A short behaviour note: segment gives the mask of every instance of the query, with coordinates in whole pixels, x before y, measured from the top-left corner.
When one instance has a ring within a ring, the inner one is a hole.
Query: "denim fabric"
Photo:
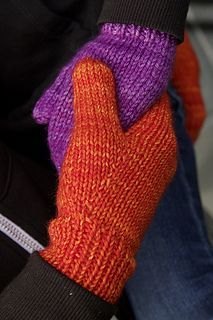
[[[174,110],[175,125],[179,144],[179,162],[176,175],[173,180],[159,206],[157,214],[144,240],[141,248],[137,257],[137,270],[126,286],[126,291],[130,301],[136,320],[208,320],[213,319],[213,249],[209,243],[204,225],[202,208],[199,193],[196,175],[196,167],[193,146],[186,133],[184,126],[184,117],[181,99],[176,94],[173,89],[170,93]]]

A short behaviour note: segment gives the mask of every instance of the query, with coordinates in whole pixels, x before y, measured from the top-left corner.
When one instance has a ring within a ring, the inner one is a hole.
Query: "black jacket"
[[[61,66],[69,59],[81,45],[95,35],[98,31],[97,23],[110,22],[133,23],[171,33],[181,42],[183,38],[184,26],[189,0],[59,0],[3,0],[0,4],[0,36],[1,40],[0,53],[0,91],[1,95],[0,116],[0,268],[0,319],[7,320],[14,319],[18,320],[29,319],[41,320],[54,319],[92,320],[110,319],[115,312],[117,308],[108,304],[79,286],[47,264],[35,252],[27,262],[29,254],[36,249],[38,250],[48,242],[46,223],[55,214],[54,199],[56,180],[56,174],[49,158],[49,154],[46,142],[46,129],[36,125],[31,116],[32,107],[43,91],[56,75]],[[22,269],[21,275],[14,279]],[[120,317],[125,320],[125,314]]]

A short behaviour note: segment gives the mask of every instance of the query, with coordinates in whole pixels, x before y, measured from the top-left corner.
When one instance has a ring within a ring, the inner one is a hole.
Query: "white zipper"
[[[0,214],[0,231],[10,238],[12,240],[26,251],[31,254],[35,251],[39,251],[43,249],[43,246],[26,232],[21,228],[14,223],[12,221]]]

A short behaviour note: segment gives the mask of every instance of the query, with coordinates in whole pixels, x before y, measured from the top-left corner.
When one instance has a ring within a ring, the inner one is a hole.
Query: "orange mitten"
[[[67,276],[83,287],[111,303],[116,303],[126,282],[135,268],[135,256],[145,232],[149,225],[160,199],[176,170],[176,141],[169,101],[167,95],[163,96],[146,115],[126,132],[122,130],[118,116],[117,109],[115,83],[113,75],[109,68],[100,62],[89,59],[85,59],[77,65],[73,74],[75,126],[61,171],[57,196],[58,215],[51,223],[49,228],[50,244],[41,254],[44,259]]]
[[[184,103],[186,119],[186,127],[187,131],[193,142],[195,142],[203,125],[206,115],[204,103],[202,96],[200,85],[200,75],[199,62],[190,42],[188,34],[186,32],[184,43],[177,47],[177,51],[173,74],[173,83],[175,88],[182,98]]]

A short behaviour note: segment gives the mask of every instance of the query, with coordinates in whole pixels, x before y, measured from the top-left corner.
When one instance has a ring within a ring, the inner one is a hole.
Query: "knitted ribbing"
[[[185,108],[186,126],[187,131],[193,142],[195,142],[199,135],[201,129],[205,120],[206,115],[205,106],[202,95],[200,84],[200,71],[199,62],[197,58],[196,54],[190,42],[189,34],[185,34],[185,40],[183,44],[178,47],[176,56],[174,69],[173,76],[173,83],[176,89],[180,95],[183,99],[184,107]]]
[[[146,230],[152,218],[158,203],[166,187],[170,181],[176,169],[176,142],[168,98],[165,94],[145,116],[126,132],[122,130],[118,116],[114,77],[109,68],[103,64],[88,58],[77,65],[73,75],[75,124],[72,136],[61,171],[57,196],[58,215],[49,225],[50,244],[41,254],[43,258],[56,268],[82,286],[110,303],[115,303],[118,299],[127,280],[135,268],[135,255]]]
[[[73,125],[73,89],[71,77],[73,69],[77,62],[86,57],[90,57],[103,62],[109,66],[114,74],[116,82],[116,89],[118,98],[119,114],[122,127],[125,131],[144,114],[161,95],[168,83],[176,47],[176,39],[171,35],[139,26],[130,25],[112,24],[109,23],[102,26],[100,35],[83,47],[72,61],[66,65],[60,73],[53,85],[47,90],[38,102],[34,110],[34,117],[40,123],[44,123],[48,124],[48,139],[53,161],[59,171],[65,153]]]

